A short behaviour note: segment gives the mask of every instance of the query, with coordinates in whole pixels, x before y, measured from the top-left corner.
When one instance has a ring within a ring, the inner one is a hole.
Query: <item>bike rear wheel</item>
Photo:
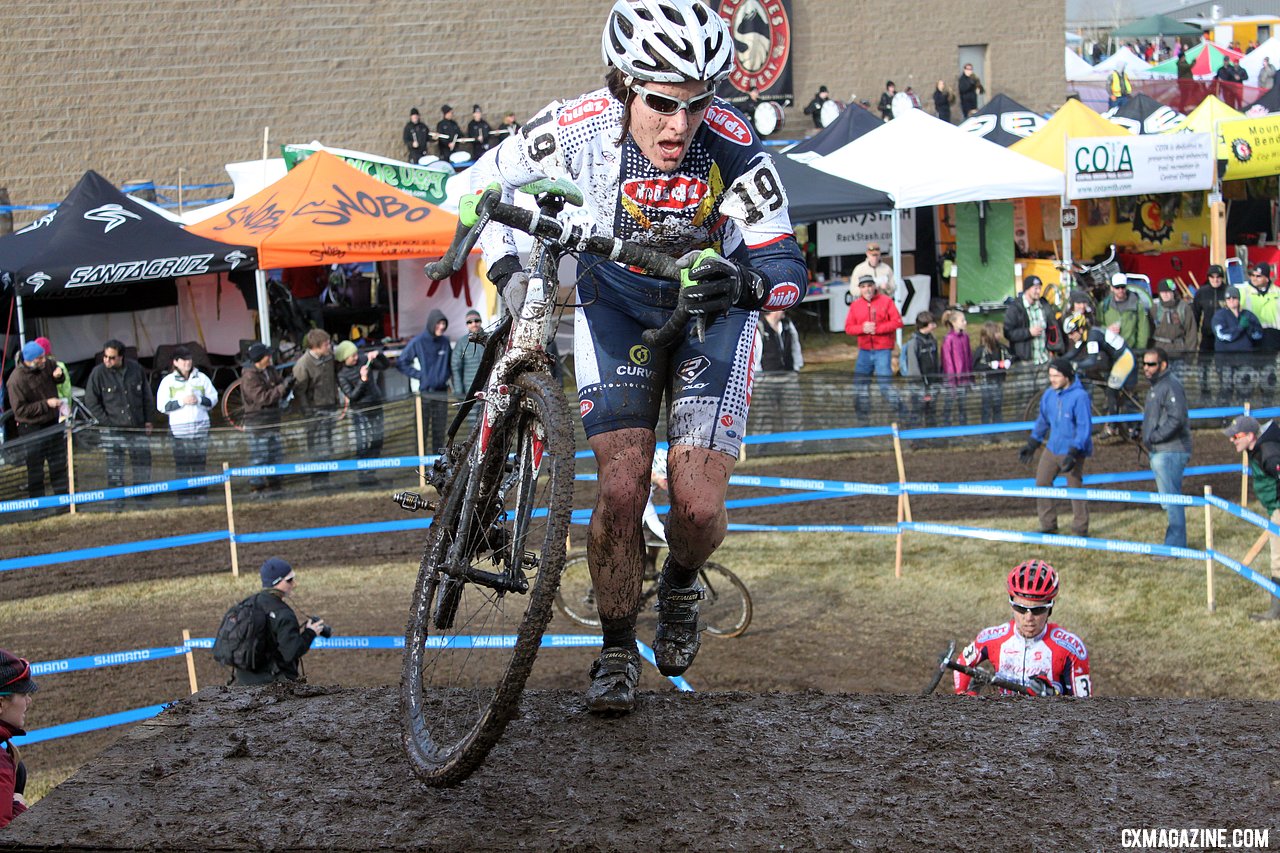
[[[559,385],[546,375],[529,373],[512,382],[511,406],[498,417],[483,448],[478,425],[462,448],[450,448],[451,464],[427,539],[406,631],[401,688],[402,741],[415,773],[428,785],[455,785],[473,772],[502,734],[517,705],[551,615],[555,588],[564,562],[566,537],[572,502],[574,450],[568,408]],[[503,578],[510,588],[495,588],[494,578]]]
[[[555,603],[560,612],[574,622],[585,627],[598,629],[601,625],[586,553],[576,552],[566,560],[556,595]]]
[[[746,631],[751,621],[753,609],[751,596],[745,584],[731,571],[718,563],[708,562],[699,571],[699,580],[705,588],[705,597],[700,606],[700,621],[708,633],[724,638],[732,638],[740,636]]]

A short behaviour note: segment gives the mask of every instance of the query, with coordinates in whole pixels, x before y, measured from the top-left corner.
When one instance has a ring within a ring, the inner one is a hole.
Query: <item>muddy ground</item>
[[[643,694],[639,713],[609,721],[583,712],[577,694],[561,691],[526,693],[521,714],[478,773],[455,790],[430,789],[413,782],[395,737],[395,691],[287,686],[240,691],[212,687],[134,729],[0,836],[0,850],[62,850],[618,850],[676,849],[1071,850],[1121,849],[1124,829],[1163,827],[1271,828],[1280,809],[1280,782],[1271,756],[1280,745],[1274,703],[1121,699],[1058,702],[806,693]]]
[[[849,847],[906,849],[1011,846],[1015,849],[1118,848],[1120,827],[1173,825],[1266,826],[1280,810],[1274,703],[1106,698],[1066,706],[1049,724],[1036,704],[910,697],[921,688],[919,671],[866,662],[901,657],[894,638],[860,634],[858,659],[810,627],[811,603],[780,588],[757,589],[757,621],[743,640],[708,642],[690,674],[699,694],[679,697],[648,668],[642,714],[606,723],[580,713],[578,694],[591,649],[540,655],[521,716],[478,776],[457,792],[428,791],[407,780],[392,714],[400,655],[389,652],[311,656],[311,682],[344,686],[236,695],[210,688],[155,721],[31,746],[27,758],[48,766],[88,766],[0,837],[0,847],[44,843],[55,849],[311,849],[674,848]],[[0,529],[0,558],[225,528],[225,510],[217,506],[53,519]],[[228,547],[216,544],[12,571],[0,574],[0,595],[9,600],[76,588],[109,588],[123,581],[226,573]],[[143,664],[60,676],[58,722],[159,702],[187,693],[182,665]],[[133,625],[51,616],[48,635],[22,650],[34,659],[175,644],[173,620],[140,609]],[[422,534],[415,532],[240,546],[240,559],[249,574],[267,556],[280,552],[301,567],[417,562]],[[236,506],[239,533],[405,518],[384,496],[366,492]],[[948,481],[1031,475],[1016,463],[1016,444],[976,447],[956,444],[910,451],[906,465],[910,479]],[[894,500],[863,497],[766,506],[731,515],[731,520],[770,524],[893,522]],[[765,457],[747,462],[742,472],[872,482],[898,479],[890,454],[839,458]],[[405,609],[371,593],[370,599],[324,602],[326,620],[368,634],[402,634]],[[1033,517],[1027,501],[912,499],[916,520]],[[1235,462],[1222,435],[1209,430],[1196,434],[1196,465]],[[1139,468],[1133,446],[1099,446],[1091,471]],[[1238,475],[1188,480],[1187,492],[1211,483],[1216,493],[1238,496]],[[223,672],[207,656],[197,657],[201,685],[218,684]],[[187,621],[196,636],[212,634],[219,613]],[[595,484],[581,481],[575,505],[589,506]],[[730,499],[766,494],[763,490],[732,489]],[[383,474],[389,491],[412,481]],[[552,631],[579,631],[557,615]]]

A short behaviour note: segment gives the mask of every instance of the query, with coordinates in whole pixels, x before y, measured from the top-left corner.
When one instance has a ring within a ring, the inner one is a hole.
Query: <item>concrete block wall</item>
[[[0,182],[16,205],[59,201],[86,169],[93,168],[118,185],[136,179],[187,185],[227,181],[222,164],[261,157],[265,128],[273,156],[281,143],[312,141],[399,157],[402,127],[413,105],[434,125],[442,102],[452,103],[464,128],[472,104],[479,102],[494,125],[509,108],[523,121],[548,101],[600,86],[599,34],[610,0],[415,0],[294,0],[286,5],[247,0],[8,0],[0,5]],[[799,135],[811,127],[799,110],[821,83],[844,101],[852,92],[874,103],[887,78],[914,86],[923,99],[940,76],[955,82],[958,44],[989,44],[988,93],[1003,91],[1035,109],[1053,109],[1061,100],[1064,0],[1025,0],[1013,15],[1007,3],[937,0],[890,3],[885,0],[793,0],[796,100],[781,134]],[[21,226],[37,214],[19,212],[14,221]]]

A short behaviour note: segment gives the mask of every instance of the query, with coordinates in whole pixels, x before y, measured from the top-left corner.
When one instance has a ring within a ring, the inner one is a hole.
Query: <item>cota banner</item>
[[[729,77],[719,85],[718,95],[739,103],[754,85],[764,101],[794,101],[791,63],[793,30],[790,0],[719,0],[717,11],[728,23],[734,45],[734,64]]]
[[[309,145],[282,145],[281,150],[287,169],[291,170],[299,163],[319,150],[327,151],[364,173],[383,183],[429,203],[439,205],[446,199],[445,182],[453,173],[452,166],[447,173],[424,166],[394,160],[366,153],[318,146],[314,143]]]
[[[1135,136],[1080,137],[1068,139],[1066,155],[1067,187],[1068,197],[1074,199],[1115,197],[1159,193],[1185,192],[1210,189],[1213,182],[1213,156],[1211,135],[1207,133],[1178,133]]]
[[[1280,114],[1258,118],[1249,118],[1220,122],[1219,129],[1227,154],[1223,179],[1228,180],[1267,176],[1280,174]]]

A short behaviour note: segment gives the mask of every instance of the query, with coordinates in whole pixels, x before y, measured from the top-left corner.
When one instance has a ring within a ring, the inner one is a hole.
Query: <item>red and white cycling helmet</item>
[[[1007,583],[1009,595],[1037,601],[1052,601],[1057,595],[1059,582],[1058,575],[1051,565],[1041,559],[1030,559],[1019,564],[1008,574]]]
[[[718,82],[728,76],[733,66],[733,46],[727,23],[721,16],[699,0],[617,0],[610,12],[602,36],[602,55],[605,63],[617,68],[630,77],[642,81],[664,83],[692,81]]]

